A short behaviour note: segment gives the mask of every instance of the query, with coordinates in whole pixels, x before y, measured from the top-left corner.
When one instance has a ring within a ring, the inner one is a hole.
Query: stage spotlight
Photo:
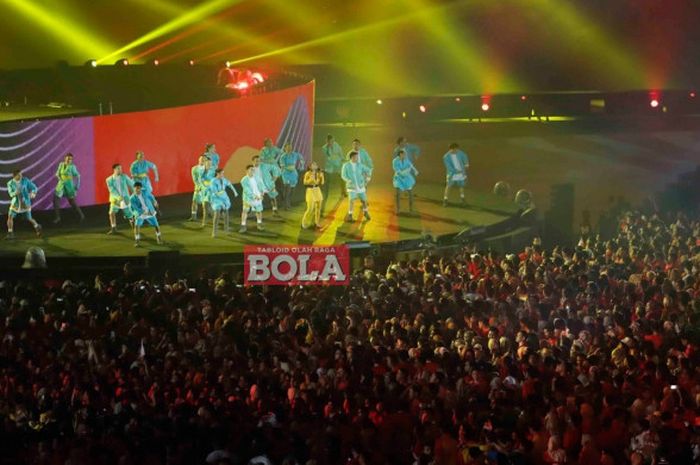
[[[234,88],[240,91],[244,91],[248,89],[250,85],[249,84],[248,82],[243,80],[244,81],[239,81],[233,85]]]
[[[264,82],[265,78],[260,72],[253,72],[250,76],[254,84],[258,84]]]
[[[659,102],[658,99],[654,98],[650,100],[649,104],[652,108],[656,108],[659,106]]]
[[[419,108],[420,112],[425,113],[427,110],[426,106],[422,105],[420,105]]]
[[[231,66],[231,62],[230,61],[226,61],[225,63],[225,67],[228,68],[232,67]]]
[[[129,64],[129,62],[127,58],[121,58],[114,63],[114,65],[121,66],[128,66]]]
[[[97,60],[93,59],[90,59],[84,63],[85,66],[92,67],[97,67]]]
[[[461,102],[461,98],[460,97],[456,97],[455,100],[457,102]]]
[[[380,99],[377,99],[376,102],[377,105],[382,105],[383,103],[384,102]]]
[[[689,94],[690,99],[691,98],[695,98],[696,97],[696,93],[695,91],[691,91]]]
[[[406,119],[407,115],[407,114],[406,112],[402,112],[402,118],[405,119]]]
[[[160,63],[158,59],[153,59],[155,60],[151,60],[153,61],[151,62],[153,66],[159,66]]]
[[[527,100],[527,96],[525,95],[521,95],[520,98],[521,101],[525,101]]]
[[[482,111],[486,112],[487,111],[490,109],[490,105],[487,103],[482,103],[481,107]]]
[[[190,59],[188,62],[188,63],[190,66],[194,66],[195,62],[194,60]]]

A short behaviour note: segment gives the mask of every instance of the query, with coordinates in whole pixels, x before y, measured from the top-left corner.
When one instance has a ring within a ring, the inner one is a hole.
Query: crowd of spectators
[[[449,254],[427,253],[419,260],[396,262],[379,271],[370,261],[353,275],[350,287],[244,288],[229,273],[185,279],[174,275],[144,281],[127,267],[118,279],[97,278],[88,282],[50,281],[0,282],[0,464],[26,463],[59,465],[198,464],[367,464],[565,464],[600,465],[697,463],[699,455],[700,409],[698,322],[700,315],[700,223],[681,215],[669,218],[630,212],[620,215],[616,234],[608,239],[586,234],[576,247],[544,250],[537,241],[518,254],[479,253],[470,246]]]

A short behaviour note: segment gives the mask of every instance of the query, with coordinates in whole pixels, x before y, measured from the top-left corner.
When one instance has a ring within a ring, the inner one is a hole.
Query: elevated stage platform
[[[231,211],[231,234],[219,232],[218,238],[211,238],[211,222],[202,228],[199,222],[186,221],[189,211],[189,196],[185,195],[167,197],[161,200],[163,245],[156,245],[153,228],[144,227],[141,247],[135,248],[132,234],[126,221],[120,219],[119,234],[111,236],[105,234],[108,228],[106,205],[87,208],[88,220],[80,226],[71,211],[64,211],[62,223],[54,227],[51,212],[39,212],[35,216],[44,226],[43,238],[36,238],[30,226],[24,222],[17,222],[16,239],[0,243],[0,262],[10,267],[20,266],[27,248],[35,245],[44,249],[50,268],[67,262],[88,268],[119,259],[128,259],[140,263],[152,252],[177,252],[186,259],[192,258],[203,263],[215,261],[239,261],[245,244],[304,244],[327,245],[364,242],[376,245],[399,245],[423,239],[433,241],[448,235],[454,235],[466,229],[492,227],[512,219],[519,211],[513,202],[488,193],[468,191],[465,204],[458,203],[458,192],[454,192],[453,203],[446,207],[442,206],[442,185],[435,183],[418,184],[416,188],[415,213],[394,213],[394,190],[387,181],[377,181],[369,187],[371,221],[359,220],[359,202],[356,206],[356,222],[346,223],[347,199],[341,199],[338,191],[329,194],[321,230],[302,229],[300,225],[305,206],[299,199],[290,211],[280,210],[280,218],[273,218],[269,209],[264,212],[265,231],[255,231],[254,219],[249,220],[249,231],[245,234],[238,234],[240,219],[240,205],[236,200]],[[402,200],[403,209],[407,211],[407,198]],[[301,185],[296,198],[301,199]]]

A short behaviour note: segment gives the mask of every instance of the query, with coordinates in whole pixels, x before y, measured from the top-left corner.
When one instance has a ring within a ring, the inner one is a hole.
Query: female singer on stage
[[[396,214],[400,214],[400,200],[402,192],[408,192],[409,204],[409,212],[413,212],[413,194],[412,190],[415,185],[415,179],[414,175],[418,175],[418,171],[408,157],[405,149],[399,149],[398,154],[392,161],[392,167],[394,171],[393,184],[396,190]]]
[[[320,171],[317,162],[312,162],[309,170],[305,173],[303,181],[306,188],[306,199],[307,207],[302,219],[302,228],[306,229],[311,226],[309,223],[313,217],[315,227],[320,229],[320,221],[321,205],[323,200],[323,196],[321,188],[325,182],[324,172]]]

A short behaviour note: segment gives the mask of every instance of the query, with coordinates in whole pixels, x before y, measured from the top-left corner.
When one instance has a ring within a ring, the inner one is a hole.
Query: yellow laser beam
[[[389,28],[418,19],[425,12],[421,11],[415,11],[388,19],[367,24],[328,35],[305,41],[252,56],[242,58],[232,61],[232,64],[240,64],[280,55],[328,44],[373,31]],[[436,10],[446,6],[436,6],[429,9]]]
[[[242,0],[211,0],[202,4],[191,10],[187,10],[182,14],[120,48],[99,59],[98,64],[120,56],[133,49],[191,24],[202,20],[241,1]]]
[[[522,3],[522,8],[538,7],[549,20],[548,26],[558,28],[561,40],[566,41],[588,57],[590,65],[595,67],[597,71],[607,76],[613,77],[618,84],[627,88],[631,86],[648,87],[644,80],[645,68],[632,51],[625,48],[611,35],[598,26],[582,12],[569,2],[563,2],[559,0],[528,0]]]
[[[478,43],[480,48],[484,48],[484,44],[471,37],[467,24],[460,24],[458,29],[455,25],[451,15],[447,14],[444,10],[438,10],[422,16],[420,23],[421,27],[434,39],[438,42],[439,47],[446,55],[449,67],[455,68],[460,79],[466,79],[471,76],[479,80],[480,91],[487,93],[512,91],[517,88],[516,83],[501,71],[493,56],[488,56],[480,51],[474,44]],[[425,10],[428,0],[403,0],[408,9]]]
[[[97,34],[84,28],[79,23],[64,15],[62,15],[55,11],[48,11],[34,2],[26,0],[6,0],[5,4],[13,8],[18,12],[40,26],[46,31],[51,33],[55,38],[69,46],[77,52],[83,53],[88,58],[92,56],[99,56],[112,49],[113,45],[105,41]]]

